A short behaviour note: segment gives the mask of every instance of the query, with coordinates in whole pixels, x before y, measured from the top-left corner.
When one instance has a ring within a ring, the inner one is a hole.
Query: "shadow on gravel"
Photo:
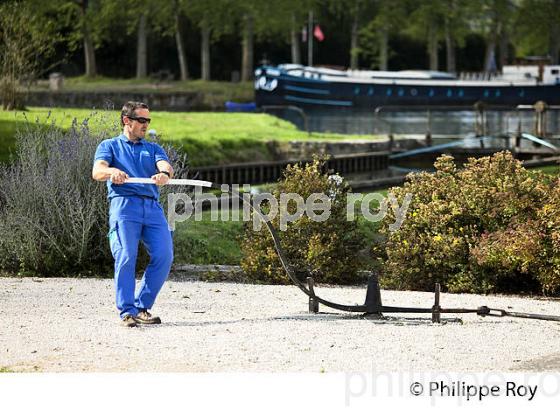
[[[332,313],[322,313],[318,314],[300,315],[277,316],[259,319],[244,319],[221,321],[190,321],[166,322],[157,326],[158,328],[165,327],[176,327],[180,326],[189,327],[220,325],[228,325],[246,323],[262,323],[280,321],[298,321],[321,322],[330,322],[352,320],[358,320],[368,322],[377,325],[410,326],[439,326],[447,324],[463,324],[462,320],[457,318],[442,319],[442,323],[432,323],[431,318],[409,317],[411,318],[389,316],[379,317],[369,317],[361,315],[347,315]]]
[[[511,370],[518,371],[535,371],[539,372],[558,371],[560,370],[560,354],[552,354],[554,355],[549,355],[523,362]]]

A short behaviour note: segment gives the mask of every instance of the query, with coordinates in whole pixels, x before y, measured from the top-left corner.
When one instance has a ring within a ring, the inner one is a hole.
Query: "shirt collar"
[[[130,144],[134,144],[135,143],[131,141],[125,136],[127,135],[122,134],[118,137],[122,140]],[[137,143],[144,144],[144,139],[139,139],[137,142]]]

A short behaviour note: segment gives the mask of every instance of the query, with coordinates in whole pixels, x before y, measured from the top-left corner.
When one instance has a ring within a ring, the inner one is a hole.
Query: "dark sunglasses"
[[[139,122],[140,124],[144,124],[148,123],[148,125],[151,121],[151,119],[150,118],[140,117],[136,117],[128,116],[129,119],[135,121]]]

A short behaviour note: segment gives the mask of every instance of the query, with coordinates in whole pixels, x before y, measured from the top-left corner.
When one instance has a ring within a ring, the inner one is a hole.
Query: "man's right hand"
[[[123,184],[129,177],[126,173],[118,169],[116,169],[111,173],[110,180],[111,182],[117,184]]]

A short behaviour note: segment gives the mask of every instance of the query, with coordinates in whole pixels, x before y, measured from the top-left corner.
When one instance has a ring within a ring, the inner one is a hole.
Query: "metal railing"
[[[508,127],[511,119],[515,117],[517,121],[516,131],[520,136],[522,132],[532,133],[540,138],[550,138],[560,134],[560,106],[546,104],[539,102],[534,105],[520,105],[512,106],[483,104],[478,103],[470,107],[462,106],[409,106],[401,105],[379,106],[374,109],[375,123],[375,132],[379,134],[387,133],[390,139],[396,134],[395,123],[381,115],[389,112],[425,112],[425,117],[424,125],[419,127],[417,134],[424,134],[429,145],[434,135],[434,126],[433,121],[435,112],[449,112],[470,111],[474,113],[474,119],[471,132],[476,136],[482,136],[492,134],[507,134],[512,131]],[[488,113],[505,112],[498,116],[498,129],[492,130],[489,124]],[[523,114],[534,110],[534,114],[530,127],[524,124]],[[380,125],[384,125],[389,129],[385,132],[380,130]],[[453,137],[447,133],[446,138]],[[555,117],[550,116],[552,112]]]

